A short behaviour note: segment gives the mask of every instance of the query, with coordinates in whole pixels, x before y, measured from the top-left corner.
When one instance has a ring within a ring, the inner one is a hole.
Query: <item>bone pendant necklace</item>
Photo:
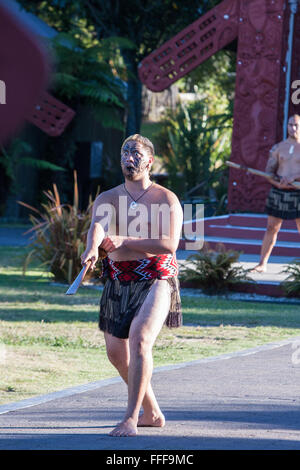
[[[124,184],[124,188],[128,195],[131,197],[132,201],[130,205],[130,209],[136,209],[138,206],[137,202],[145,193],[149,191],[153,184],[153,181],[150,186],[136,199],[133,198],[131,194],[130,194],[126,188],[125,183]]]
[[[291,145],[289,150],[289,154],[293,154],[294,152],[294,145]]]

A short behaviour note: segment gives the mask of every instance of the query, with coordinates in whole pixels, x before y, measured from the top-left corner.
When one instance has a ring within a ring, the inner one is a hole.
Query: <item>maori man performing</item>
[[[268,260],[277,239],[277,235],[284,219],[292,219],[296,221],[298,230],[300,233],[300,190],[296,189],[290,184],[295,181],[300,181],[300,115],[293,115],[288,122],[288,138],[276,145],[271,149],[269,158],[266,168],[266,172],[273,174],[272,187],[268,196],[266,204],[266,213],[268,214],[267,229],[262,244],[260,262],[252,271],[265,272]]]
[[[180,326],[182,321],[179,287],[177,276],[178,270],[175,254],[179,243],[183,219],[182,208],[175,194],[160,185],[151,182],[149,173],[154,160],[154,149],[151,141],[136,133],[124,141],[121,150],[121,167],[125,179],[124,183],[100,194],[95,201],[92,220],[87,239],[87,247],[81,258],[83,264],[90,260],[92,269],[98,258],[98,247],[103,248],[109,255],[103,262],[106,280],[100,303],[99,327],[104,333],[108,357],[128,386],[128,405],[124,418],[109,435],[113,436],[136,436],[138,426],[164,426],[165,419],[156,399],[150,383],[153,368],[152,347],[164,323],[171,327]],[[162,217],[161,206],[168,207],[168,227],[165,226],[166,216]],[[103,209],[109,211],[112,206],[111,216],[103,220]],[[144,414],[138,416],[142,405]],[[133,232],[139,226],[142,232]]]

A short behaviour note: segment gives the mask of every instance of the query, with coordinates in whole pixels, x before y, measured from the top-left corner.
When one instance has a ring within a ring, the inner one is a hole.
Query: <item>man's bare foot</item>
[[[250,272],[256,272],[261,273],[266,272],[267,269],[265,265],[260,265],[260,264],[256,266],[252,269],[251,270]]]
[[[136,436],[138,433],[137,426],[135,422],[132,418],[128,418],[117,425],[109,434],[110,436],[117,437],[127,437]]]
[[[158,415],[154,416],[155,415],[147,416],[145,414],[145,413],[141,415],[138,420],[137,426],[144,427],[164,427],[165,423],[165,418],[163,414],[162,413]]]

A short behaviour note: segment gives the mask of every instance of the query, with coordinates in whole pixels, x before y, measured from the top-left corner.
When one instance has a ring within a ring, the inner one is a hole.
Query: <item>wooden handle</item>
[[[72,295],[76,293],[79,287],[85,276],[85,275],[89,268],[91,264],[91,262],[92,261],[88,260],[83,267],[78,275],[69,288],[66,293],[66,295]]]
[[[227,165],[236,169],[239,169],[247,171],[250,173],[263,177],[271,181],[273,181],[275,182],[273,175],[272,175],[269,173],[265,172],[255,169],[247,167],[244,165],[238,164],[230,161],[226,161],[226,163]],[[296,181],[289,183],[297,189],[300,189],[300,182]]]

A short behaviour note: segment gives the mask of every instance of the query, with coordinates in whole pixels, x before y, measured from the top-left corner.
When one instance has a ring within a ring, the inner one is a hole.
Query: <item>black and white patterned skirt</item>
[[[266,203],[265,212],[269,215],[282,219],[289,220],[293,219],[300,218],[300,190],[281,189],[274,187],[272,187],[269,193]]]

